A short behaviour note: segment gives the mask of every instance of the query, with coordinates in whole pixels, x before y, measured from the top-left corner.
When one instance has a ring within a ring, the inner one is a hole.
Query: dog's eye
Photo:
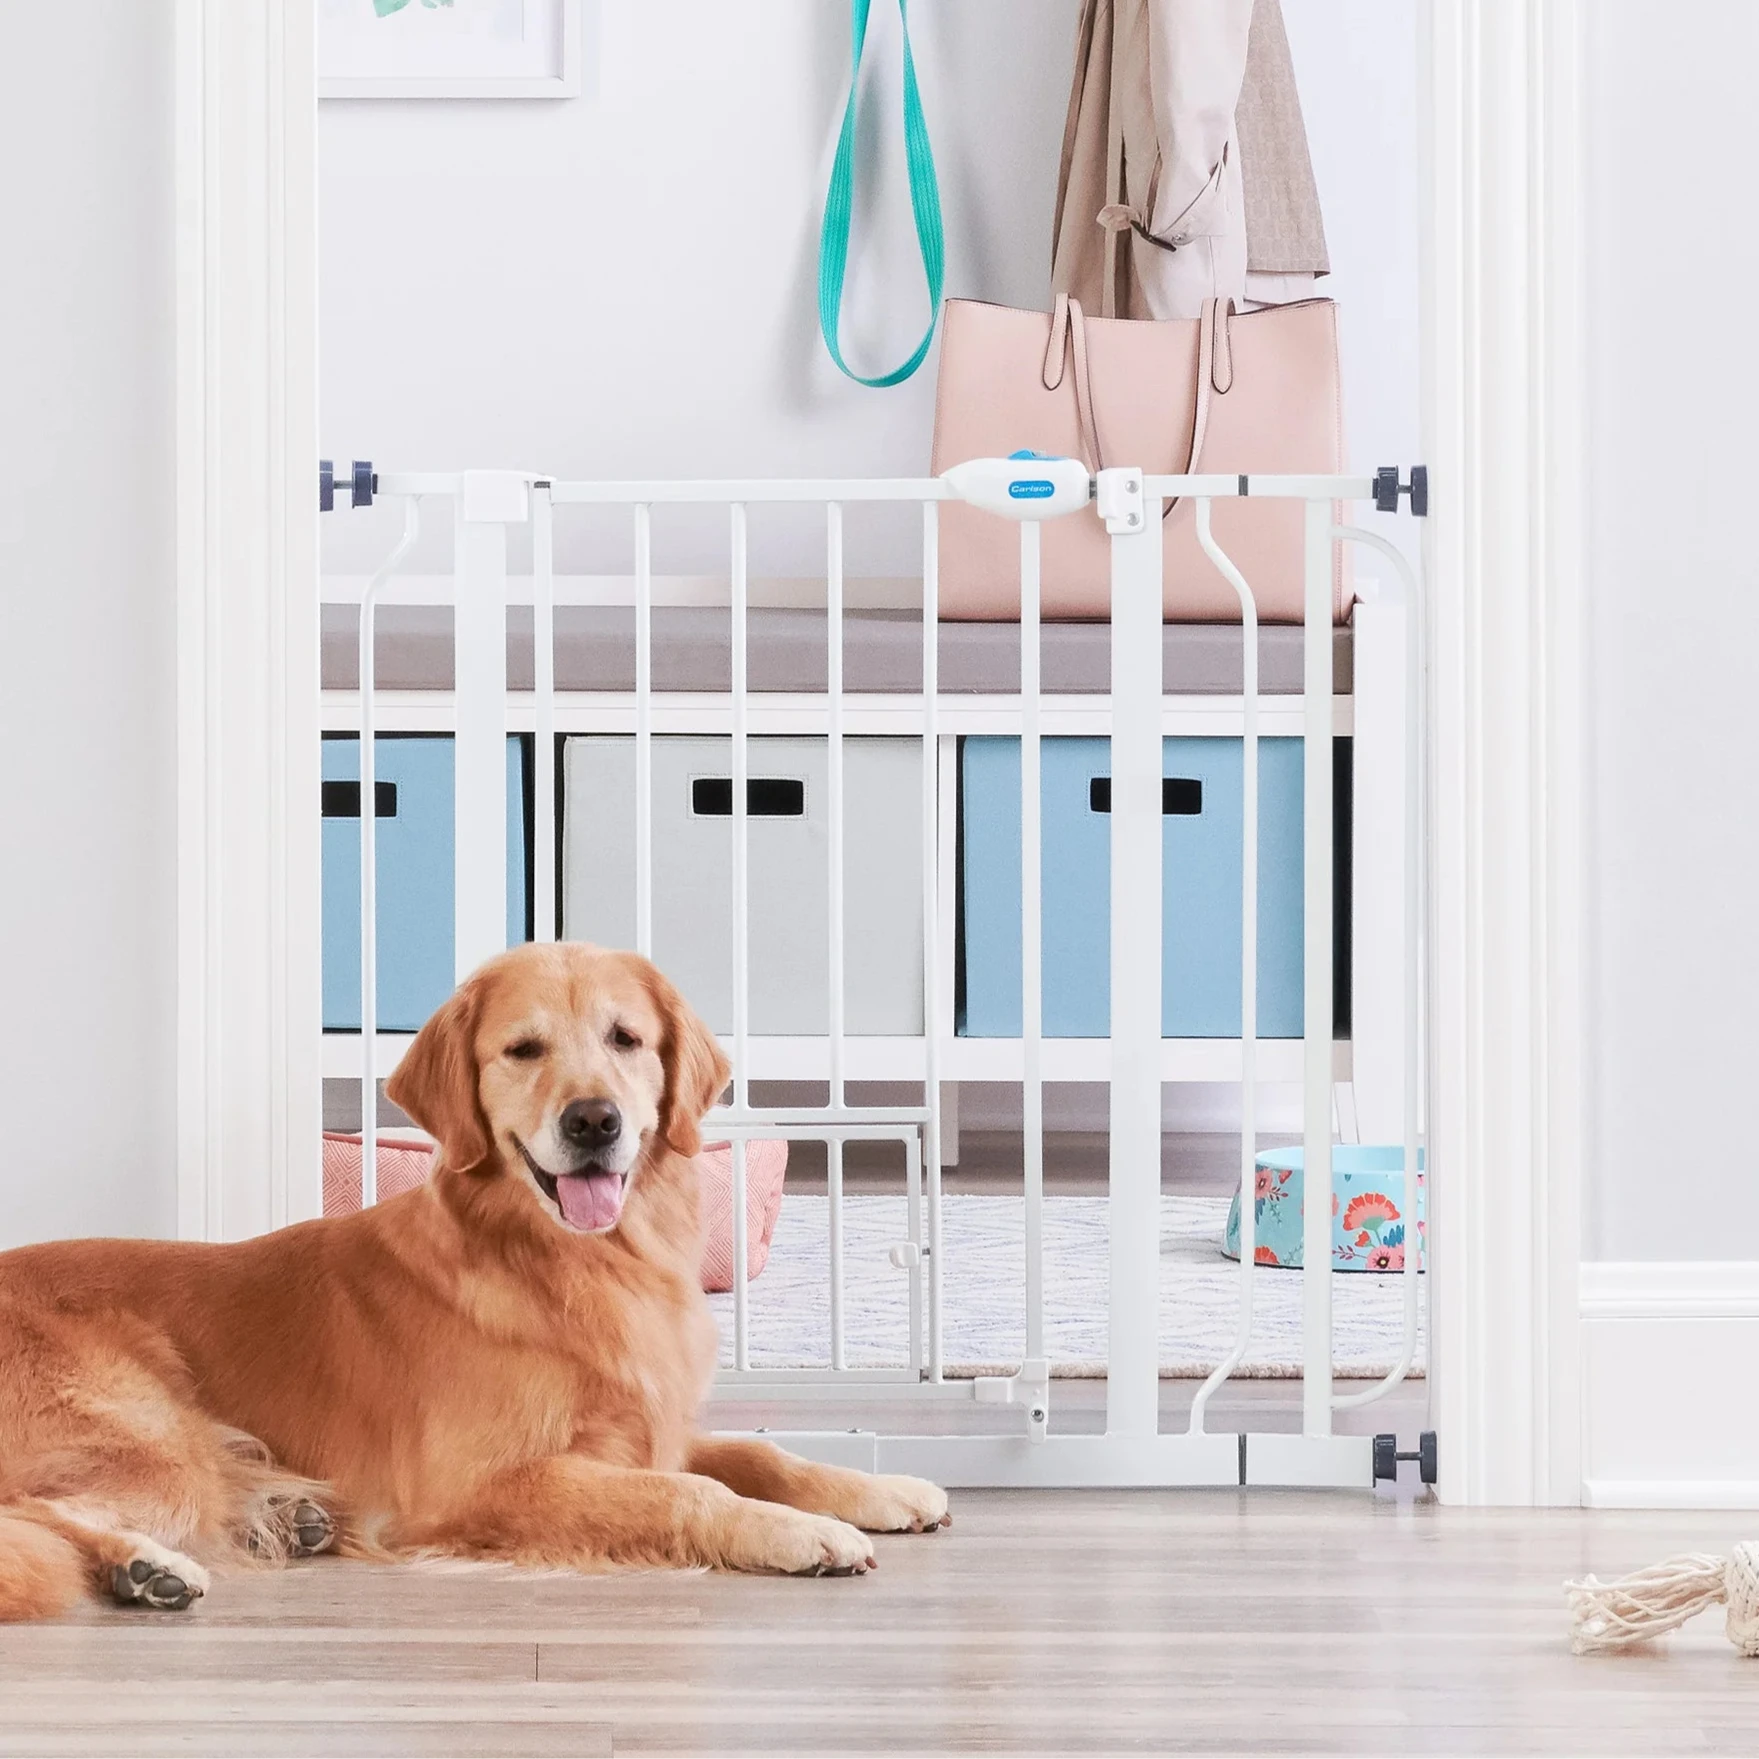
[[[543,1042],[535,1038],[527,1038],[515,1042],[507,1047],[505,1054],[510,1059],[522,1061],[535,1060],[543,1056],[545,1049]]]
[[[640,1048],[640,1040],[625,1028],[621,1026],[613,1028],[612,1041],[615,1047],[621,1050],[628,1050]]]

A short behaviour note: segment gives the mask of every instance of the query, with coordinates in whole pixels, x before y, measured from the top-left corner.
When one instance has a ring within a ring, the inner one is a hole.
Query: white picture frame
[[[317,0],[318,93],[322,99],[434,98],[439,99],[515,98],[550,99],[578,97],[582,89],[583,0]]]

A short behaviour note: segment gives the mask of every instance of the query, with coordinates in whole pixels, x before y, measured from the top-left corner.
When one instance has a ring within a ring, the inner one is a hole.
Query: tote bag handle
[[[1078,299],[1060,293],[1054,302],[1049,339],[1040,379],[1046,390],[1056,390],[1063,380],[1065,359],[1073,359],[1077,419],[1084,455],[1094,473],[1105,469],[1089,367],[1085,314]],[[1230,326],[1235,306],[1231,296],[1204,300],[1199,327],[1193,422],[1184,462],[1172,474],[1198,474],[1214,394],[1225,395],[1233,388],[1233,369]],[[1175,496],[1163,507],[1163,521],[1181,502]]]
[[[902,37],[903,117],[910,194],[917,238],[930,298],[930,324],[908,360],[890,372],[867,378],[853,370],[844,359],[838,340],[853,209],[857,92],[870,0],[852,0],[852,70],[850,87],[826,199],[821,232],[819,264],[819,315],[821,332],[832,360],[845,375],[866,387],[888,387],[905,381],[920,367],[932,342],[944,286],[944,240],[938,182],[918,87],[908,31],[907,0],[898,0]]]

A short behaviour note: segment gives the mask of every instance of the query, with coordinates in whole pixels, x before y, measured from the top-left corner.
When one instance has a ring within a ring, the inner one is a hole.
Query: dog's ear
[[[421,1029],[386,1085],[386,1095],[441,1144],[440,1162],[448,1168],[471,1171],[489,1158],[492,1136],[480,1102],[474,1039],[482,1008],[481,979],[471,979],[461,986]]]
[[[665,976],[650,967],[647,981],[665,1030],[661,1054],[666,1081],[660,1109],[660,1134],[680,1155],[693,1156],[701,1149],[700,1121],[726,1089],[732,1070],[713,1034]]]

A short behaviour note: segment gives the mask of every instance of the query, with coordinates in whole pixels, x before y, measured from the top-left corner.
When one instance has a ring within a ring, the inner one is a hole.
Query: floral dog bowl
[[[1399,1272],[1405,1268],[1408,1243],[1403,1146],[1335,1146],[1333,1150],[1331,1252],[1334,1271]],[[1259,1264],[1299,1269],[1303,1263],[1303,1151],[1299,1146],[1262,1152],[1256,1159],[1255,1258]],[[1226,1256],[1238,1259],[1240,1249],[1240,1197],[1236,1193],[1230,1210],[1223,1249]],[[1425,1230],[1424,1173],[1418,1172],[1416,1231],[1419,1255]]]

